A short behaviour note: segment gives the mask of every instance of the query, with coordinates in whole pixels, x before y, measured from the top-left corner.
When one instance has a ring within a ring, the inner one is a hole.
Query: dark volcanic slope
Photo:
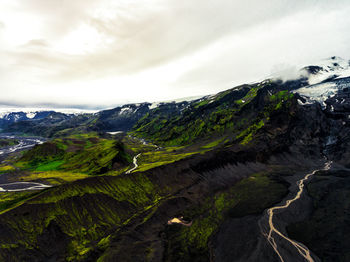
[[[144,174],[125,175],[120,177],[99,177],[82,180],[46,191],[19,207],[0,216],[1,249],[0,256],[3,261],[45,261],[50,260],[59,261],[65,259],[91,261],[102,256],[104,261],[143,261],[148,255],[150,260],[185,261],[205,261],[210,259],[206,243],[211,243],[210,236],[219,229],[225,230],[225,223],[220,224],[231,217],[240,217],[253,214],[258,214],[271,205],[280,201],[287,192],[285,183],[279,180],[282,171],[277,173],[269,171],[265,165],[254,163],[257,155],[249,154],[244,159],[253,161],[235,165],[235,154],[239,160],[240,152],[235,153],[229,150],[226,154],[230,153],[233,157],[230,162],[224,161],[215,154],[179,162],[173,165],[157,168]],[[167,226],[167,220],[182,215],[188,220],[193,221],[192,227]],[[209,158],[214,164],[214,157],[216,165],[212,164],[205,172],[200,171]],[[252,184],[247,177],[255,173]],[[238,205],[229,199],[240,201]],[[294,161],[302,163],[302,158]],[[270,193],[266,195],[266,186]]]
[[[243,115],[250,118],[245,124],[250,132],[232,130],[232,138],[221,148],[145,172],[115,177],[94,177],[49,189],[29,200],[24,204],[5,213],[0,216],[0,258],[6,261],[78,261],[94,261],[99,258],[103,261],[206,261],[219,252],[218,261],[228,261],[234,248],[219,244],[236,238],[216,233],[232,230],[232,219],[242,219],[242,221],[256,221],[265,209],[281,201],[288,192],[288,184],[284,179],[298,170],[305,171],[320,165],[319,157],[322,151],[323,135],[327,133],[327,122],[323,115],[320,107],[316,104],[305,107],[297,104],[297,97],[284,93],[273,96],[262,86],[247,106],[239,107]],[[271,261],[275,256],[270,246],[265,242],[256,255],[263,261]],[[190,227],[179,225],[167,225],[167,220],[183,216],[184,220],[193,222]],[[262,236],[253,228],[241,228],[241,235],[252,234],[252,239]],[[235,256],[237,261],[244,260],[245,254],[237,252]],[[255,124],[261,122],[265,123],[255,129]],[[262,113],[254,114],[259,107]],[[255,248],[256,243],[252,242],[250,248]],[[311,121],[303,121],[306,116]]]
[[[344,262],[350,260],[350,170],[335,170],[333,171],[323,172],[318,174],[307,187],[308,192],[312,200],[312,207],[313,211],[311,217],[300,222],[291,224],[288,228],[288,232],[292,238],[304,243],[320,257],[324,261],[339,261]]]

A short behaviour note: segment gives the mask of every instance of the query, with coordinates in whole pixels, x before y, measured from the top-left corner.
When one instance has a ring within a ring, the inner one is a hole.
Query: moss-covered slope
[[[133,130],[133,134],[164,145],[183,145],[201,141],[215,137],[226,135],[232,140],[239,139],[243,144],[247,144],[252,139],[253,135],[269,121],[272,114],[276,111],[280,111],[293,104],[293,95],[287,91],[282,91],[284,87],[275,82],[265,81],[261,83],[250,85],[244,85],[218,94],[214,96],[207,97],[197,102],[193,102],[184,109],[176,112],[169,110],[169,105],[166,104],[152,110],[135,125]]]
[[[116,140],[101,138],[93,134],[87,134],[83,135],[77,135],[62,139],[56,139],[36,146],[32,149],[25,152],[21,158],[15,163],[16,166],[25,169],[35,171],[49,171],[53,170],[70,171],[80,173],[92,174],[93,175],[106,173],[111,170],[115,170],[123,168],[129,165],[132,161],[131,156],[126,152],[123,144]]]
[[[230,179],[223,184],[218,183],[222,178],[228,178],[219,172],[214,176],[208,174],[204,176],[198,167],[214,155],[209,154],[159,167],[145,173],[137,173],[130,175],[93,177],[49,189],[30,197],[27,201],[0,216],[0,260],[11,261],[45,261],[49,260],[94,261],[100,257],[100,261],[144,261],[148,252],[151,258],[155,256],[152,252],[152,241],[161,241],[160,232],[165,229],[166,221],[179,213],[194,221],[191,228],[166,233],[169,242],[165,256],[172,261],[178,247],[185,253],[184,257],[190,258],[193,252],[206,257],[209,251],[205,246],[227,215],[241,215],[260,212],[265,208],[280,199],[285,193],[285,186],[266,174],[257,174],[252,178],[246,179],[232,188],[236,181],[255,172],[246,168],[228,175]],[[178,241],[187,241],[192,248],[190,253],[178,246]],[[231,164],[218,159],[212,169]],[[125,245],[134,252],[135,256],[127,257],[124,249]],[[266,187],[271,189],[270,194],[263,196]],[[257,156],[253,154],[249,156],[253,161]],[[247,206],[244,210],[237,208],[241,205]],[[135,236],[138,240],[132,240]]]

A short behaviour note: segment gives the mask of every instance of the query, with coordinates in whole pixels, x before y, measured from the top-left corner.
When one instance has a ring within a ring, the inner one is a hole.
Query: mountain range
[[[130,131],[141,119],[150,114],[153,115],[158,112],[168,119],[170,115],[180,115],[200,109],[212,108],[229,102],[228,97],[233,95],[233,101],[244,97],[252,87],[256,87],[257,83],[238,87],[216,94],[188,101],[176,102],[144,103],[123,105],[115,108],[92,113],[88,113],[76,111],[73,113],[65,113],[51,110],[47,111],[13,112],[2,113],[0,119],[0,127],[5,132],[20,132],[43,136],[52,137],[66,133],[70,134],[71,129],[81,128],[90,131],[110,132],[115,131]],[[317,65],[307,66],[298,71],[297,76],[280,83],[277,77],[265,81],[272,81],[281,90],[287,90],[303,96],[303,99],[320,102],[323,107],[328,97],[336,95],[341,95],[341,90],[348,85],[347,78],[350,74],[349,62],[339,57],[331,57]],[[224,98],[228,101],[216,101],[222,98],[226,94],[228,95]],[[202,106],[209,104],[211,106]],[[341,105],[342,108],[347,105]],[[327,102],[330,104],[331,100]]]
[[[45,142],[23,151],[14,151],[3,159],[0,167],[3,195],[0,205],[0,259],[6,261],[350,261],[350,214],[349,210],[350,182],[350,62],[339,57],[332,57],[317,64],[304,67],[291,76],[275,77],[260,82],[241,85],[225,91],[189,101],[175,102],[129,104],[93,113],[69,114],[52,111],[37,112],[30,117],[24,112],[12,112],[1,117],[2,133],[11,134],[18,140],[23,135],[40,136],[45,138]],[[38,183],[48,186],[43,190],[13,190],[18,182]]]

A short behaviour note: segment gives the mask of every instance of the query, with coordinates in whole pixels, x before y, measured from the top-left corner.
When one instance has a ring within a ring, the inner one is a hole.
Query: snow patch
[[[119,114],[120,115],[124,114],[133,110],[129,107],[123,107],[125,108],[121,108]]]
[[[323,84],[312,85],[297,89],[292,91],[293,93],[297,93],[301,95],[321,103],[325,101],[327,99],[337,94],[340,88],[334,83],[321,83]]]
[[[149,107],[149,109],[153,109],[158,107],[161,103],[159,102],[155,102],[157,103],[152,103]]]
[[[332,78],[336,79],[340,78],[349,77],[350,75],[350,70],[349,61],[346,60],[339,57],[334,56],[332,57],[321,61],[315,65],[321,68],[321,70],[316,73],[310,73],[308,76],[308,81],[310,85],[312,85],[320,83],[328,79]]]
[[[37,113],[35,112],[30,112],[26,114],[26,117],[30,119],[31,119],[35,117]]]
[[[4,107],[0,107],[0,118],[4,118],[5,117],[11,113],[18,112],[22,112],[26,114],[28,118],[34,118],[35,116],[38,112],[53,111],[62,113],[67,114],[72,114],[77,115],[87,113],[95,113],[99,111],[97,110],[84,109],[70,108],[40,108],[42,107],[34,108],[30,108],[14,107],[10,107],[2,106]]]
[[[113,135],[123,133],[123,131],[114,131],[110,132],[106,132],[109,134]]]

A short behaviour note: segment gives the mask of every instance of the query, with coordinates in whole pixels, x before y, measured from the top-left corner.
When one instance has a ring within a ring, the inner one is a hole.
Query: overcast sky
[[[35,106],[41,104],[56,106],[72,106],[98,108],[105,108],[129,102],[156,101],[215,93],[232,87],[238,84],[261,80],[280,70],[308,65],[333,55],[349,58],[350,46],[350,1],[308,0],[113,0],[0,0],[0,104]]]

